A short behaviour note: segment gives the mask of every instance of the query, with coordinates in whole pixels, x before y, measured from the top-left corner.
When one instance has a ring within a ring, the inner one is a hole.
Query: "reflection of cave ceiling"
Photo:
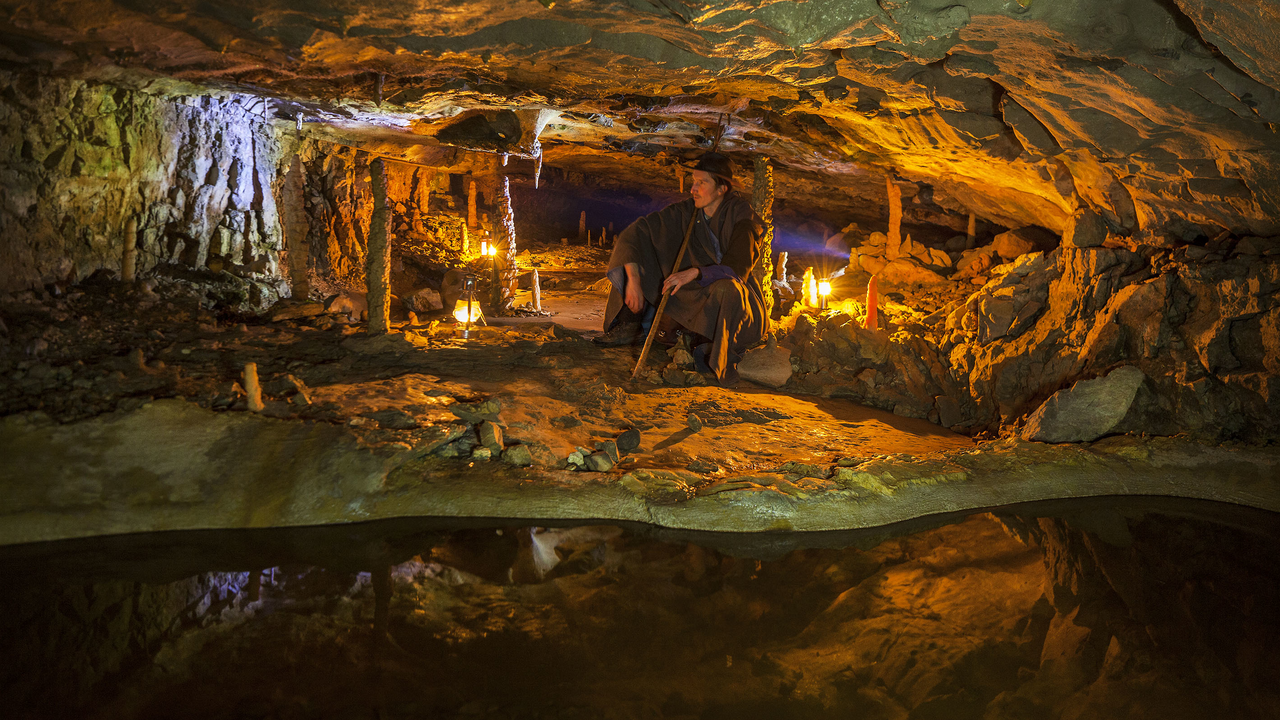
[[[1100,208],[1116,229],[1141,235],[1190,221],[1209,231],[1280,235],[1280,5],[1272,0],[1073,0],[1069,1],[757,0],[562,0],[549,9],[536,0],[445,1],[241,0],[90,0],[36,3],[2,0],[0,51],[6,61],[57,73],[138,82],[154,72],[193,84],[236,85],[285,101],[271,105],[282,119],[302,114],[308,132],[420,162],[442,164],[447,145],[506,151],[568,170],[617,173],[640,183],[673,182],[675,156],[707,145],[719,112],[733,115],[724,147],[741,160],[744,180],[755,155],[771,156],[780,170],[780,194],[811,203],[880,205],[886,172],[931,187],[934,202],[1006,225],[1038,224],[1058,230],[1079,203]],[[512,172],[531,173],[532,162],[516,160]]]

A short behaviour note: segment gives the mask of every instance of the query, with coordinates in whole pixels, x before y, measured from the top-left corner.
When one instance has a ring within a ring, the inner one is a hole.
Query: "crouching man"
[[[691,197],[635,221],[617,237],[608,268],[612,288],[605,313],[604,334],[596,341],[604,345],[621,345],[642,342],[663,294],[670,294],[660,331],[682,330],[695,337],[695,359],[723,385],[732,385],[738,380],[736,365],[743,352],[763,340],[767,324],[761,291],[750,275],[758,260],[762,225],[749,204],[733,187],[731,162],[725,154],[705,153],[692,169]],[[691,218],[695,221],[689,246],[677,272],[671,272]]]

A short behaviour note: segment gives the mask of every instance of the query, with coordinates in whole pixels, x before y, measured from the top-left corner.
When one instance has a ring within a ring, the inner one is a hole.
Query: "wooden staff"
[[[672,293],[664,292],[657,308],[639,358],[631,376],[632,381],[636,381],[659,328],[660,322],[667,303]],[[680,248],[670,274],[678,272],[690,241],[697,218],[697,213],[701,210],[695,206]],[[716,152],[726,129],[722,115],[719,129],[710,153]]]

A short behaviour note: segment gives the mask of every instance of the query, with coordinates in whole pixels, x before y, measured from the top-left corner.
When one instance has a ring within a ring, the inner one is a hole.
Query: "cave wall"
[[[0,72],[0,228],[0,291],[14,291],[85,278],[99,268],[120,272],[126,220],[137,218],[139,274],[169,264],[193,269],[213,265],[242,278],[263,282],[287,294],[280,267],[283,238],[276,197],[289,142],[264,115],[265,100],[236,94],[157,95],[108,84],[54,78],[40,74]]]

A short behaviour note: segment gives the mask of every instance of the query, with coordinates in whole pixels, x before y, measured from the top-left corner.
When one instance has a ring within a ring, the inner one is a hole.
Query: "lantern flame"
[[[831,291],[831,287],[830,282],[826,280],[823,280],[818,283],[818,294],[823,297],[830,295]]]
[[[474,323],[479,321],[482,316],[480,306],[478,301],[473,300],[469,302],[464,299],[459,299],[455,305],[454,316],[457,321],[461,323],[465,323],[469,322]]]

